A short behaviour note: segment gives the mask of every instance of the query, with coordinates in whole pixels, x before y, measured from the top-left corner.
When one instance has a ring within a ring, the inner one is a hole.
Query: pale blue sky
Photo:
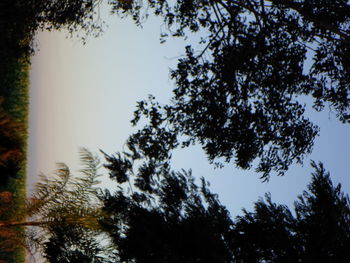
[[[50,32],[39,33],[37,38],[39,50],[33,58],[32,63],[30,97],[30,124],[28,177],[32,178],[41,171],[48,174],[54,170],[56,162],[65,162],[75,170],[79,169],[78,154],[78,147],[86,147],[95,152],[101,149],[108,153],[121,151],[125,140],[132,130],[130,122],[137,100],[143,99],[149,94],[153,94],[163,102],[167,102],[171,95],[173,84],[169,77],[169,68],[176,64],[176,58],[183,53],[184,42],[171,40],[165,44],[159,45],[160,22],[155,20],[148,21],[141,30],[130,21],[120,19],[115,16],[106,18],[109,27],[103,35],[96,39],[90,38],[84,47],[77,39],[66,39],[66,33]],[[290,205],[305,188],[310,178],[310,170],[309,160],[323,161],[327,169],[331,171],[333,182],[341,182],[345,191],[350,193],[350,125],[341,125],[332,114],[327,111],[323,113],[309,113],[312,118],[321,128],[321,136],[316,140],[314,151],[303,166],[293,166],[284,177],[272,177],[269,183],[262,183],[254,172],[235,169],[233,164],[228,164],[224,169],[213,169],[199,147],[176,151],[173,164],[176,169],[192,169],[195,176],[205,176],[211,183],[212,191],[218,193],[221,201],[236,215],[244,207],[250,209],[255,201],[266,192],[271,192],[273,201],[284,203]]]

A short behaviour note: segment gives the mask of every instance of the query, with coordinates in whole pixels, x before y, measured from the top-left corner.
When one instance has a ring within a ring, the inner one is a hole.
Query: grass
[[[21,157],[16,164],[15,171],[16,169],[15,176],[11,176],[4,184],[2,179],[0,182],[0,192],[8,192],[12,193],[11,207],[4,213],[0,215],[0,220],[10,220],[12,217],[20,220],[25,218],[24,200],[26,195],[25,189],[26,181],[26,160],[27,150],[28,128],[29,84],[29,63],[27,59],[8,58],[6,65],[2,66],[0,85],[1,108],[8,115],[11,120],[18,124],[15,136],[19,141],[16,147],[19,152],[21,152]],[[0,251],[0,260],[7,262],[19,263],[25,261],[25,251],[22,245],[18,244],[17,248],[12,251]],[[12,229],[17,237],[23,237],[23,228]],[[24,242],[23,238],[17,239]],[[6,239],[6,238],[0,240],[0,242]],[[2,148],[5,145],[0,145]]]
[[[29,71],[31,48],[31,42],[35,32],[34,27],[36,21],[31,8],[27,1],[19,0],[0,0],[0,34],[2,38],[0,42],[0,156],[0,221],[9,220],[21,220],[25,219],[25,214],[24,203],[26,195],[26,174],[28,127],[29,93]],[[18,228],[16,229],[0,229],[0,262],[16,263],[25,262],[24,237],[24,228]],[[15,249],[5,249],[11,235],[17,241],[9,247],[18,247]],[[10,195],[9,199],[3,198]]]

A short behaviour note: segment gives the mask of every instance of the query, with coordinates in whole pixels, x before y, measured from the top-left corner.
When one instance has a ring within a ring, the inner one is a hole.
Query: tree
[[[308,188],[295,203],[294,214],[287,206],[274,203],[268,193],[265,198],[257,201],[253,212],[243,211],[243,215],[232,219],[228,211],[220,202],[217,195],[211,193],[206,182],[202,179],[201,185],[197,186],[190,172],[184,171],[177,173],[164,170],[164,166],[154,166],[152,170],[146,162],[139,167],[137,162],[133,162],[130,156],[119,153],[111,156],[107,154],[105,167],[109,170],[110,177],[118,182],[119,190],[112,194],[106,190],[104,197],[104,209],[106,217],[102,222],[106,231],[110,233],[116,249],[116,262],[132,262],[136,263],[155,262],[235,262],[239,263],[278,262],[346,262],[350,244],[350,206],[349,197],[341,191],[341,185],[333,186],[330,177],[321,164],[311,163],[315,170]],[[152,172],[155,176],[143,176]],[[150,183],[144,183],[148,178]]]
[[[326,172],[322,164],[317,165],[313,163],[315,171],[312,176],[312,180],[308,187],[308,191],[303,193],[295,203],[295,212],[298,223],[297,227],[300,244],[304,253],[302,257],[303,262],[346,262],[348,259],[348,252],[350,248],[350,203],[349,196],[341,191],[341,185],[333,186],[331,181],[329,172]]]
[[[102,218],[102,204],[98,196],[101,190],[97,187],[99,174],[98,175],[99,160],[86,149],[81,149],[81,160],[84,168],[80,170],[81,175],[77,176],[72,175],[68,167],[64,164],[59,164],[55,177],[48,177],[41,175],[40,181],[36,184],[36,188],[31,197],[27,199],[26,206],[26,217],[24,221],[13,218],[0,222],[0,233],[6,233],[15,227],[26,227],[25,237],[26,243],[26,247],[32,251],[38,251],[47,256],[47,260],[51,260],[50,255],[45,253],[56,251],[56,256],[66,258],[70,257],[74,258],[80,255],[78,252],[87,251],[87,245],[94,252],[102,250],[96,240],[93,242],[94,238],[101,237],[102,230],[99,224],[99,219]],[[99,255],[94,255],[95,259],[99,258]],[[59,245],[59,240],[65,241]],[[60,262],[70,262],[62,259]],[[102,257],[101,259],[96,262],[102,262]],[[59,252],[64,252],[64,254],[59,254]]]
[[[62,224],[50,226],[50,237],[43,245],[44,257],[51,263],[75,262],[84,263],[102,263],[109,262],[102,255],[107,253],[102,245],[101,246],[97,237],[96,239],[96,234],[85,228],[78,226],[72,227],[72,224]]]
[[[81,33],[83,41],[88,34],[98,35],[102,30],[102,26],[103,22],[99,19],[98,9],[97,7],[101,4],[101,0],[86,0],[82,1],[66,0],[44,1],[46,0],[3,0],[0,4],[0,32],[2,36],[2,40],[0,46],[0,56],[2,59],[16,57],[16,58],[31,54],[34,50],[32,44],[34,36],[39,29],[52,30],[59,30],[66,29],[71,34],[76,34]]]
[[[243,209],[244,215],[237,218],[235,222],[234,233],[235,246],[233,248],[235,256],[235,262],[287,262],[305,262],[303,261],[298,261],[302,248],[298,241],[296,226],[297,222],[288,207],[276,204],[271,201],[271,196],[267,194],[265,200],[261,199],[255,203],[255,212],[249,212]]]
[[[170,157],[172,150],[180,145],[184,147],[197,143],[202,146],[210,160],[220,166],[232,160],[239,167],[245,169],[251,168],[254,162],[256,171],[260,173],[262,178],[267,180],[272,172],[282,176],[293,162],[301,163],[304,157],[311,152],[314,140],[320,129],[311,122],[305,114],[305,105],[302,98],[306,96],[313,100],[313,108],[317,111],[322,111],[327,104],[342,123],[350,123],[350,96],[349,92],[350,62],[349,50],[350,36],[350,1],[336,0],[248,0],[195,0],[159,1],[149,0],[147,1],[110,1],[113,11],[124,16],[130,15],[139,26],[151,12],[163,19],[165,31],[161,33],[161,39],[180,37],[191,40],[177,66],[170,74],[176,84],[170,104],[160,105],[153,98],[139,102],[132,123],[136,124],[142,116],[148,118],[148,123],[141,130],[130,137],[131,150],[136,159],[139,154],[152,158],[164,160]],[[192,39],[200,39],[197,43]]]
[[[271,201],[271,197],[267,195],[265,200],[259,200],[255,205],[255,212],[250,212],[244,211],[244,216],[238,217],[235,222],[234,239],[235,241],[234,252],[237,262],[301,262],[305,263],[318,262],[346,262],[348,258],[348,252],[350,248],[350,204],[349,197],[341,191],[341,185],[333,186],[329,173],[326,172],[321,163],[317,165],[312,163],[315,171],[312,175],[311,183],[308,186],[308,190],[303,193],[295,203],[295,216],[285,205],[277,205]]]
[[[231,262],[232,254],[230,250],[230,235],[232,223],[227,209],[220,204],[216,195],[210,193],[203,179],[200,187],[195,184],[190,172],[183,171],[178,173],[164,172],[159,179],[154,181],[155,187],[150,193],[139,187],[138,183],[126,190],[126,186],[122,186],[116,193],[112,194],[105,192],[104,210],[108,216],[102,221],[105,231],[109,232],[116,249],[116,262],[155,263],[168,262]]]

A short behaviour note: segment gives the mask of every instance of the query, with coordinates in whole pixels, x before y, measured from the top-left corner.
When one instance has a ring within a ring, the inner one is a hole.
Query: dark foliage
[[[73,228],[71,224],[64,224],[61,223],[51,227],[50,231],[52,234],[48,241],[44,245],[44,257],[51,263],[68,263],[72,262],[87,263],[105,263],[106,261],[100,256],[98,256],[102,251],[99,245],[99,241],[95,239],[91,233],[86,229],[75,226]]]
[[[272,203],[270,195],[266,195],[266,200],[259,200],[255,205],[255,213],[250,213],[244,210],[244,216],[238,217],[235,223],[235,236],[234,234],[235,245],[233,248],[235,256],[235,262],[303,262],[298,260],[301,247],[298,243],[298,239],[295,235],[296,227],[296,221],[289,209],[285,206]]]
[[[244,215],[237,218],[235,225],[234,236],[235,244],[233,248],[236,262],[301,262],[305,263],[320,262],[344,262],[348,261],[348,252],[350,248],[350,206],[349,197],[342,192],[340,185],[334,187],[330,179],[329,173],[325,172],[322,164],[317,165],[313,163],[315,170],[308,188],[295,204],[295,216],[286,206],[274,204],[268,194],[265,200],[259,200],[255,205],[255,210],[253,213],[244,211]]]
[[[203,179],[200,187],[196,185],[190,172],[183,171],[178,173],[170,172],[166,169],[159,172],[155,169],[157,176],[152,177],[151,188],[144,188],[139,176],[132,176],[133,164],[125,171],[125,159],[119,155],[115,157],[107,156],[108,162],[107,167],[110,171],[111,177],[124,183],[120,183],[120,190],[113,194],[106,192],[104,197],[105,203],[104,208],[107,216],[103,223],[106,230],[111,236],[117,251],[117,262],[156,262],[231,262],[232,257],[230,239],[232,222],[226,208],[220,204],[216,195],[210,193]],[[142,167],[137,173],[143,173]],[[130,182],[129,188],[127,182]]]
[[[42,0],[2,0],[0,3],[0,33],[2,37],[0,45],[0,55],[2,59],[6,58],[19,57],[30,54],[33,50],[32,43],[34,35],[38,29],[55,30],[67,29],[71,34],[79,31],[83,31],[88,34],[91,33],[99,33],[102,25],[96,16],[95,7],[100,4],[100,1],[92,0],[81,1],[69,0],[54,0],[50,1]]]
[[[200,187],[196,185],[191,174],[186,172],[176,173],[166,170],[158,171],[156,165],[154,170],[155,176],[150,176],[150,188],[144,188],[140,180],[143,168],[134,172],[135,164],[128,156],[118,154],[114,156],[107,156],[106,168],[110,171],[111,177],[119,182],[121,188],[114,193],[106,192],[104,196],[104,209],[107,216],[102,223],[111,236],[116,248],[116,262],[238,262],[242,263],[275,262],[346,262],[350,245],[350,206],[349,197],[342,192],[340,185],[334,187],[322,164],[312,164],[315,170],[308,188],[295,203],[295,213],[291,212],[287,206],[273,203],[269,195],[255,203],[254,213],[243,210],[243,215],[232,220],[226,208],[220,204],[217,196],[211,193],[203,179]]]
[[[184,56],[178,60],[177,68],[171,71],[171,77],[176,84],[170,105],[159,106],[153,99],[139,102],[133,122],[135,125],[142,116],[147,117],[150,123],[130,138],[135,156],[141,153],[145,156],[161,160],[168,156],[168,151],[180,145],[185,146],[195,143],[201,144],[209,159],[219,165],[233,160],[236,165],[244,169],[251,168],[254,160],[256,164],[256,170],[266,180],[273,171],[282,176],[293,162],[302,162],[305,155],[311,152],[314,140],[319,130],[305,115],[305,106],[301,97],[307,96],[313,99],[314,110],[321,111],[328,104],[342,123],[350,123],[350,96],[349,92],[350,66],[350,6],[349,1],[337,0],[332,1],[290,0],[194,0],[161,1],[149,0],[147,1],[111,1],[114,12],[124,15],[131,15],[138,25],[152,12],[163,18],[165,31],[161,33],[162,40],[173,37],[182,37],[192,40],[186,48]],[[200,37],[199,42],[193,42],[192,36]]]
[[[295,210],[298,224],[297,226],[299,241],[302,246],[302,250],[304,253],[301,258],[303,262],[346,262],[348,258],[350,246],[350,205],[349,196],[344,194],[341,190],[341,185],[333,186],[328,172],[326,172],[322,165],[313,164],[316,171],[312,176],[312,180],[308,187],[308,191],[304,192],[295,203]]]

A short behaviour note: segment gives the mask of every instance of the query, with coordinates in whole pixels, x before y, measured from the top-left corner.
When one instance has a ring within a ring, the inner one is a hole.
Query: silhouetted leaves
[[[0,4],[0,31],[2,38],[0,45],[0,56],[2,59],[6,58],[19,57],[30,54],[33,50],[32,42],[36,31],[40,29],[49,30],[57,30],[66,29],[71,34],[82,34],[80,37],[84,40],[87,34],[97,35],[101,32],[103,23],[100,19],[96,7],[100,5],[100,1],[90,0],[81,1],[69,0],[55,0],[51,1],[41,0],[2,0]]]
[[[340,262],[346,262],[348,259],[348,252],[350,248],[350,206],[349,197],[342,192],[340,185],[334,187],[330,179],[329,173],[325,171],[322,164],[311,163],[315,170],[308,188],[295,204],[295,213],[293,214],[288,207],[276,204],[271,201],[271,197],[267,195],[265,200],[259,200],[255,205],[255,210],[253,213],[244,211],[244,215],[236,219],[235,226],[235,244],[233,248],[237,262]]]
[[[144,199],[140,199],[134,194],[126,197],[121,191],[113,196],[106,194],[105,208],[111,215],[105,222],[106,229],[109,230],[118,250],[117,255],[120,261],[131,262],[214,262],[229,262],[231,257],[224,236],[228,230],[230,220],[227,210],[219,204],[215,197],[203,197],[200,190],[193,183],[190,174],[167,174],[160,183],[160,189],[150,197],[143,195]],[[175,189],[170,188],[170,184],[176,187]]]
[[[177,173],[166,170],[159,170],[156,163],[152,169],[142,166],[139,170],[134,163],[135,173],[125,174],[130,184],[120,184],[120,189],[113,194],[107,191],[104,197],[104,208],[107,216],[103,223],[115,243],[117,260],[123,262],[229,262],[232,257],[228,243],[230,231],[232,224],[229,214],[225,207],[220,204],[216,195],[211,194],[203,179],[200,187],[196,185],[190,172],[181,171]],[[114,174],[113,167],[108,163],[125,162],[124,157],[118,154],[114,157],[108,156],[106,167],[112,176]],[[139,173],[146,173],[145,170],[150,173],[154,172],[151,183],[141,183]]]
[[[88,263],[103,263],[108,261],[104,259],[101,255],[104,251],[98,240],[94,237],[94,233],[91,233],[86,229],[68,224],[61,223],[61,224],[54,225],[50,226],[50,238],[43,244],[44,248],[44,257],[51,263],[67,263],[71,262]]]
[[[305,115],[305,106],[301,98],[306,95],[313,99],[315,110],[320,111],[328,104],[340,120],[347,124],[350,120],[350,107],[349,84],[350,72],[349,45],[350,5],[348,1],[339,1],[243,0],[225,0],[219,1],[197,0],[157,1],[153,0],[137,1],[112,0],[108,2],[112,12],[123,16],[130,15],[139,26],[151,12],[163,18],[166,31],[161,33],[162,39],[181,36],[188,40],[195,32],[200,39],[186,46],[184,55],[170,74],[176,85],[170,105],[160,106],[152,100],[139,102],[135,115],[134,124],[143,116],[149,119],[149,124],[129,138],[129,145],[134,155],[142,155],[151,159],[165,160],[171,158],[171,150],[179,146],[186,146],[196,143],[202,145],[210,161],[222,166],[223,162],[233,161],[239,168],[250,169],[255,160],[255,168],[266,181],[273,171],[282,176],[293,162],[301,162],[306,155],[311,152],[318,129]],[[67,29],[71,34],[81,31],[98,35],[103,28],[96,9],[101,1],[73,1],[69,0],[39,1],[5,0],[0,4],[2,16],[0,27],[3,37],[1,51],[20,53],[30,50],[33,33],[38,29]]]
[[[165,156],[163,150],[173,150],[178,144],[185,146],[195,143],[201,144],[211,162],[221,165],[232,160],[238,167],[245,169],[251,168],[254,160],[256,171],[260,173],[262,178],[267,179],[273,171],[282,176],[293,162],[301,162],[306,155],[311,152],[318,129],[305,115],[305,107],[302,97],[307,95],[313,99],[315,110],[320,111],[328,104],[342,123],[350,123],[350,97],[349,93],[350,61],[349,51],[350,37],[350,1],[307,1],[275,0],[271,1],[249,0],[226,0],[218,1],[196,0],[159,1],[149,0],[147,1],[110,1],[116,13],[123,15],[130,14],[138,25],[152,12],[163,19],[165,31],[161,33],[163,40],[174,37],[182,37],[186,39],[201,38],[198,42],[188,41],[183,57],[178,60],[177,67],[171,71],[171,77],[176,83],[171,101],[168,105],[160,106],[152,100],[140,101],[132,124],[136,124],[143,115],[150,122],[130,138],[134,148],[138,148],[141,154],[162,160]]]
[[[343,193],[340,185],[333,186],[328,172],[326,172],[322,164],[317,165],[313,163],[315,170],[312,176],[312,180],[308,187],[308,191],[303,193],[295,203],[295,210],[298,221],[298,231],[299,241],[303,248],[304,254],[302,258],[303,262],[346,262],[348,259],[348,252],[350,248],[350,205],[349,196]]]
[[[119,190],[112,194],[107,190],[104,195],[104,209],[106,216],[102,223],[114,242],[116,250],[116,262],[235,262],[239,263],[278,262],[346,262],[350,243],[350,206],[349,197],[342,192],[340,185],[334,187],[322,164],[311,163],[315,170],[307,190],[295,203],[295,212],[291,211],[287,206],[274,203],[269,193],[265,198],[257,201],[253,212],[243,210],[243,214],[232,220],[228,211],[219,201],[218,196],[211,193],[206,182],[202,179],[202,183],[198,186],[190,172],[172,172],[165,170],[154,175],[151,183],[146,187],[135,180],[140,178],[136,163],[131,162],[132,166],[124,176],[128,180],[121,184]],[[113,167],[109,163],[124,162],[130,157],[120,154],[108,157],[106,167],[113,176]]]

